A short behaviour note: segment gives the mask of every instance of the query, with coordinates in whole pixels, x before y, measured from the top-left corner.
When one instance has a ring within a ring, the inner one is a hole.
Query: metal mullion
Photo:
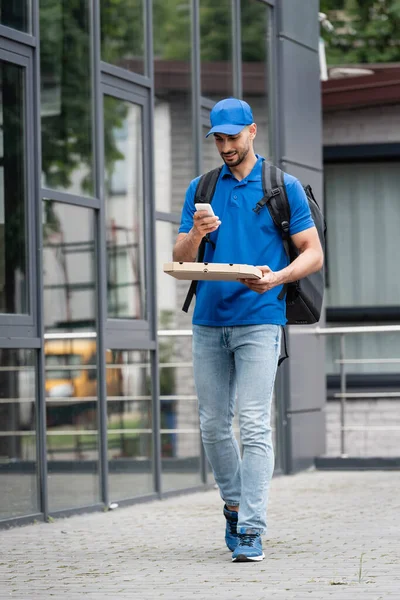
[[[155,141],[154,132],[154,117],[155,113],[154,104],[154,66],[153,43],[153,23],[152,0],[145,0],[145,6],[146,16],[145,20],[146,30],[146,40],[145,53],[147,57],[147,71],[151,85],[147,108],[144,113],[149,131],[147,143],[144,147],[144,197],[151,201],[145,203],[145,242],[146,272],[149,284],[148,288],[152,293],[147,295],[150,332],[151,340],[155,341],[155,348],[150,351],[152,394],[153,462],[153,478],[155,491],[160,498],[162,494],[161,436],[160,401],[158,337],[157,332],[158,328],[157,319],[157,290],[155,246],[156,242],[155,219],[155,201],[154,152]]]
[[[192,100],[194,143],[195,152],[194,161],[195,171],[194,175],[196,176],[202,173],[203,162],[202,151],[202,119],[203,107],[210,108],[216,103],[202,97],[201,80],[201,46],[200,23],[200,0],[192,0],[192,21],[191,19],[192,53],[191,59],[192,65],[192,92],[193,102]],[[207,461],[203,444],[200,436],[200,470],[203,483],[207,483]]]
[[[17,333],[21,327],[33,328],[34,324],[34,317],[32,311],[29,313],[24,314],[20,313],[0,314],[0,333],[2,329],[11,329],[15,328]],[[34,335],[34,331],[32,330],[32,335]]]
[[[148,101],[149,96],[148,89],[144,90],[135,85],[129,84],[125,84],[125,87],[116,87],[118,82],[116,81],[106,82],[105,83],[103,79],[101,86],[102,93],[120,99],[124,100],[128,102],[137,104],[144,108],[144,107]]]
[[[94,125],[95,188],[100,202],[95,221],[95,248],[97,283],[96,287],[97,339],[97,358],[99,407],[97,415],[99,451],[100,491],[101,499],[105,506],[110,505],[108,475],[107,405],[106,367],[105,362],[106,345],[105,341],[107,317],[107,276],[105,199],[103,179],[104,169],[104,137],[103,108],[101,78],[101,68],[100,64],[101,56],[100,9],[99,0],[95,0],[92,10],[93,42],[92,52],[93,92],[94,101],[93,105]]]
[[[35,105],[34,98],[34,83],[33,56],[28,67],[25,71],[25,75],[26,87],[24,97],[26,105],[24,108],[24,146],[26,150],[25,165],[25,197],[26,215],[25,224],[26,242],[25,246],[27,255],[26,257],[27,265],[27,284],[29,303],[29,311],[33,324],[37,323],[35,317],[37,313],[37,296],[34,291],[34,286],[37,285],[37,278],[35,262],[35,245],[34,241],[35,231],[35,202],[29,202],[35,198],[35,177],[34,166],[35,162],[30,160],[30,157],[35,155],[34,148],[35,133],[34,109]]]
[[[9,519],[0,520],[0,530],[8,529],[12,527],[29,525],[43,520],[43,514],[39,513],[35,513],[27,516],[14,517]]]
[[[49,188],[41,188],[40,192],[42,199],[47,199],[52,200],[63,203],[70,204],[87,208],[92,209],[100,209],[100,200],[96,198],[76,195],[65,192],[60,191]]]
[[[157,221],[171,222],[172,223],[180,224],[181,219],[179,214],[177,213],[169,213],[160,211],[156,211],[155,213],[155,217]]]
[[[195,156],[194,157],[195,171],[194,175],[196,176],[202,173],[202,107],[211,108],[216,103],[202,97],[201,92],[201,49],[200,26],[200,0],[192,0],[192,18],[191,22],[192,52],[191,60],[192,64],[192,98],[193,124]],[[207,461],[203,444],[200,438],[200,465],[201,477],[204,484],[207,482]]]
[[[139,74],[105,62],[101,62],[101,72],[106,76],[108,75],[120,81],[121,82],[132,83],[149,89],[152,85],[151,77]]]
[[[149,50],[149,41],[152,45],[152,0],[144,0],[142,7],[144,36],[143,51],[144,51],[143,64],[143,69],[145,76],[149,78],[149,82],[151,82],[151,78],[154,82],[153,71],[153,60],[152,62],[153,52],[151,47]]]
[[[33,47],[37,47],[37,39],[31,34],[14,29],[1,24],[0,25],[0,37],[22,45]]]
[[[281,88],[281,76],[279,68],[279,56],[278,17],[277,8],[269,8],[268,23],[269,46],[268,57],[268,91],[269,125],[272,131],[272,142],[270,146],[274,164],[281,164],[281,137],[280,116],[279,112]],[[280,457],[282,470],[287,474],[292,471],[291,448],[291,417],[289,413],[290,405],[290,365],[285,360],[278,369],[275,388],[276,392],[276,403],[277,419],[276,424],[277,430],[278,450]],[[286,332],[288,346],[290,342],[288,330]]]
[[[281,129],[279,119],[280,93],[280,75],[278,67],[278,45],[279,47],[277,10],[270,7],[268,17],[268,54],[267,58],[268,64],[268,116],[269,128],[271,132],[270,139],[270,149],[272,162],[277,165],[281,162]]]
[[[243,94],[242,71],[242,55],[241,32],[241,0],[231,0],[231,5],[232,27],[231,31],[232,41],[232,51],[233,73],[233,95],[241,99]]]
[[[201,108],[202,104],[201,89],[201,59],[200,36],[200,8],[199,4],[200,0],[192,0],[191,38],[192,44],[191,64],[192,68],[192,127],[194,134],[194,166],[195,172],[193,176],[201,175],[202,169],[202,155]]]
[[[0,348],[5,349],[9,348],[12,349],[36,349],[41,347],[41,338],[37,337],[28,338],[23,336],[19,337],[14,336],[12,331],[10,331],[10,335],[6,337],[0,337],[0,344]],[[2,332],[0,331],[0,336]]]
[[[39,36],[40,30],[39,32],[40,22],[40,0],[31,0],[31,32],[35,39]],[[39,15],[39,18],[36,19],[36,15]],[[36,42],[39,42],[38,38]]]
[[[32,54],[31,48],[24,48],[24,53],[18,53],[19,46],[14,44],[2,44],[0,39],[0,59],[22,67],[26,69],[29,67]]]
[[[108,332],[106,338],[107,341],[106,346],[108,349],[123,350],[143,350],[154,351],[156,348],[156,342],[152,340],[149,340],[148,336],[144,337],[136,336],[132,336],[132,332],[128,332],[125,336],[120,333]]]
[[[34,113],[34,130],[35,150],[33,158],[35,169],[35,192],[33,198],[33,205],[35,209],[35,225],[34,234],[36,241],[36,278],[37,335],[42,339],[41,347],[37,353],[37,395],[36,428],[39,503],[44,520],[48,520],[49,514],[48,491],[47,455],[46,422],[45,385],[46,377],[45,373],[44,336],[45,327],[44,322],[43,275],[43,242],[42,219],[41,182],[41,124],[40,71],[40,54],[37,50],[35,54],[33,67],[34,95],[33,109]],[[39,10],[35,10],[32,15],[32,28],[35,32],[38,47],[40,47]]]
[[[150,333],[149,321],[143,320],[142,319],[136,320],[131,319],[127,318],[107,318],[107,328],[111,330],[116,331],[120,330],[125,331],[129,330],[132,332],[145,332]]]

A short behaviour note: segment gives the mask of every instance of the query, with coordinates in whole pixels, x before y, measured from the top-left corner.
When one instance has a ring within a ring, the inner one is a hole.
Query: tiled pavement
[[[119,509],[109,512],[75,516],[48,524],[37,524],[0,531],[0,598],[27,600],[56,598],[101,600],[105,599],[220,600],[244,599],[255,600],[281,599],[400,600],[400,472],[323,472],[309,471],[294,476],[274,478],[271,487],[269,518],[270,527],[264,543],[266,558],[262,563],[233,563],[223,540],[224,521],[218,492],[214,490]]]

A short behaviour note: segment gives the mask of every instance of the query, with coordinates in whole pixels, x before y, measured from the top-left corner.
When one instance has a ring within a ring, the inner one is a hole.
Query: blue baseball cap
[[[245,101],[234,98],[228,98],[220,101],[214,106],[210,114],[211,128],[207,134],[206,137],[214,133],[222,133],[228,135],[237,135],[245,126],[250,125],[254,122],[252,111],[249,105]]]

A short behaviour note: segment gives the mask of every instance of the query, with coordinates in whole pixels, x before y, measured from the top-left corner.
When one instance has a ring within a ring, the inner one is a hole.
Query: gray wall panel
[[[306,330],[316,326],[310,326],[293,326],[289,328],[290,360],[290,382],[291,394],[288,404],[290,410],[301,410],[322,407],[325,403],[325,389],[326,385],[325,374],[325,338],[301,334]],[[316,199],[323,209],[323,186],[322,173],[299,166],[283,162],[282,168],[299,179],[303,185],[310,184]],[[318,325],[325,326],[325,315],[324,310]]]
[[[315,456],[320,456],[324,454],[326,449],[325,436],[325,413],[321,411],[316,412],[292,414],[289,418],[291,433],[292,461],[292,471],[298,471],[313,465]]]
[[[315,24],[318,19],[319,4],[319,0],[287,0],[282,2],[280,26],[280,32],[281,34],[294,39],[313,48],[318,46],[319,31]]]
[[[326,385],[325,368],[325,340],[320,337],[313,335],[305,335],[300,332],[305,330],[304,326],[294,326],[289,327],[290,365],[290,388],[291,392],[287,410],[306,410],[318,408],[322,408],[325,404],[325,389]]]
[[[323,205],[322,148],[322,121],[318,45],[319,33],[318,12],[318,0],[303,0],[301,11],[293,9],[294,0],[279,0],[276,5],[279,28],[277,35],[277,68],[276,73],[279,93],[277,98],[278,148],[276,155],[282,168],[300,179],[303,185],[310,183],[318,201]],[[283,371],[282,400],[287,419],[289,435],[287,470],[297,470],[313,463],[314,457],[323,453],[325,446],[325,422],[323,410],[325,399],[325,363],[324,340],[305,334],[306,328],[297,327],[295,334],[289,326],[289,360]]]
[[[280,39],[281,51],[281,107],[283,123],[282,150],[283,157],[290,161],[318,168],[322,167],[321,149],[322,127],[319,70],[319,61],[317,53],[285,39]]]

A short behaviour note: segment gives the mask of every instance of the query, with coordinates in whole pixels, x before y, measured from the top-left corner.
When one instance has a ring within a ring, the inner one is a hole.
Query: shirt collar
[[[252,170],[249,174],[245,179],[248,181],[258,181],[261,177],[262,163],[265,159],[260,155],[256,154],[257,160]],[[224,163],[221,173],[221,178],[229,177],[234,178],[228,166]]]

